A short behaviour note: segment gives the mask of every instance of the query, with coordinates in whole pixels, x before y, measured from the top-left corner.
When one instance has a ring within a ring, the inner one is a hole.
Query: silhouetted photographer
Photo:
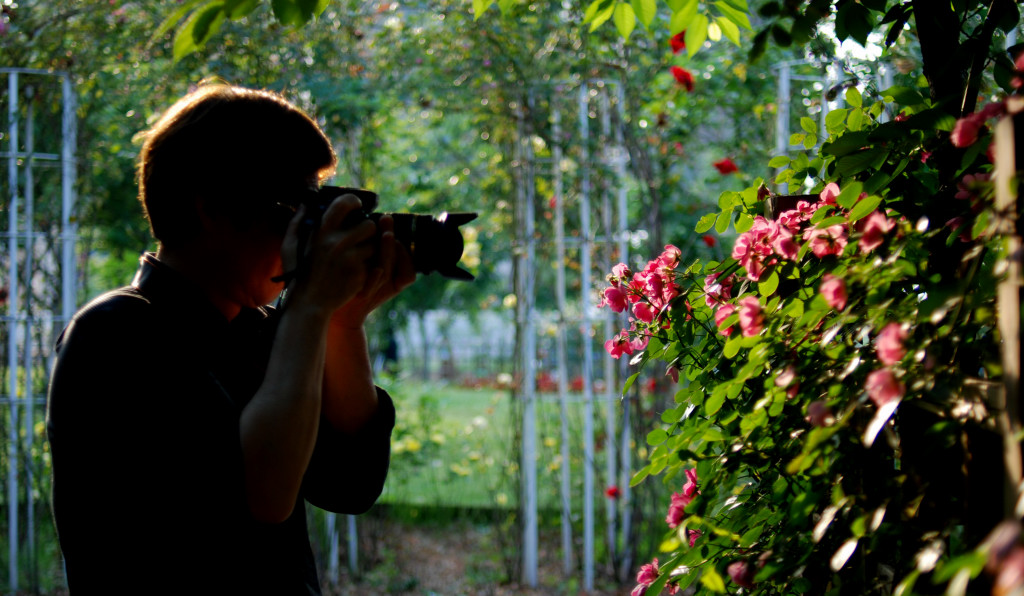
[[[387,473],[394,408],[389,396],[374,385],[364,326],[367,315],[414,280],[416,274],[410,253],[396,238],[393,217],[348,219],[365,208],[360,198],[349,192],[336,193],[317,215],[315,229],[305,229],[311,208],[302,199],[321,192],[321,185],[333,172],[337,160],[325,135],[307,115],[274,93],[210,84],[179,100],[146,134],[139,161],[140,196],[159,249],[144,256],[132,284],[99,297],[77,313],[60,338],[49,395],[47,425],[53,460],[53,507],[72,594],[320,594],[320,588],[306,526],[305,501],[334,512],[363,513],[378,499]],[[283,309],[268,307],[284,289],[288,285]]]

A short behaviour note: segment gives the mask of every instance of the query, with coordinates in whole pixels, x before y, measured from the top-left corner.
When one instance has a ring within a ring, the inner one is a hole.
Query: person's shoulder
[[[69,335],[80,335],[84,333],[94,333],[109,334],[125,330],[136,329],[153,315],[150,302],[133,287],[129,286],[107,292],[97,297],[78,310],[69,323],[61,337],[61,343],[65,343]]]

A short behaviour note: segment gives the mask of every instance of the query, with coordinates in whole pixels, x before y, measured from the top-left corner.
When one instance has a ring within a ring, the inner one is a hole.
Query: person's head
[[[164,248],[174,248],[195,239],[202,232],[202,216],[225,218],[242,228],[272,216],[274,203],[332,175],[337,160],[326,136],[309,116],[277,94],[222,84],[207,84],[177,101],[146,134],[138,164],[139,194],[154,236]]]

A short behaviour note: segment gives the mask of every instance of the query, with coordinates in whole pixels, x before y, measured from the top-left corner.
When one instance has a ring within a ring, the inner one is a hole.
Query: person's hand
[[[378,272],[369,265],[378,250],[376,245],[377,225],[366,218],[353,225],[347,218],[363,208],[361,201],[351,193],[335,198],[322,216],[319,227],[312,235],[305,249],[305,268],[301,270],[290,291],[289,301],[311,308],[328,316],[366,290],[369,281],[377,282]],[[299,227],[307,212],[304,205],[290,223],[282,248],[282,263],[286,270],[291,270],[302,260],[299,254]]]
[[[373,268],[369,271],[363,288],[353,298],[338,309],[332,319],[332,324],[344,327],[361,327],[369,313],[413,283],[417,277],[409,250],[395,239],[393,219],[388,215],[382,215],[377,224],[378,244]]]

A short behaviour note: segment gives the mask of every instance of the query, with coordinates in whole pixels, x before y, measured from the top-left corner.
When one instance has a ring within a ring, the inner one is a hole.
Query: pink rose
[[[612,358],[618,359],[624,354],[629,355],[633,353],[633,349],[630,343],[627,330],[623,330],[620,334],[615,335],[612,339],[606,341],[604,346],[606,350]]]
[[[728,575],[732,581],[741,587],[749,589],[753,588],[754,584],[753,580],[755,575],[754,569],[750,566],[748,562],[740,560],[729,564],[727,568]]]
[[[685,507],[689,505],[698,493],[697,478],[697,474],[695,469],[687,469],[685,473],[687,477],[687,482],[683,487],[681,493],[675,492],[672,494],[669,509],[666,518],[666,522],[670,528],[676,528],[685,517]]]
[[[891,369],[883,368],[870,373],[867,378],[865,386],[870,398],[876,406],[881,407],[892,401],[901,399],[905,393],[905,386],[897,380]]]
[[[604,294],[604,298],[599,306],[608,305],[611,310],[617,313],[623,312],[627,306],[627,297],[626,293],[621,286],[612,286],[605,289]]]
[[[777,234],[772,244],[775,253],[784,258],[791,260],[795,260],[799,252],[799,247],[794,240],[794,235],[787,226],[780,226]]]
[[[739,300],[739,323],[743,335],[747,337],[757,336],[761,333],[764,319],[762,310],[759,302],[757,298],[753,296],[747,296]]]
[[[827,205],[836,205],[836,199],[841,192],[838,184],[831,182],[833,183],[828,183],[819,195],[821,203]]]
[[[730,304],[722,304],[714,314],[715,325],[720,328],[720,335],[728,336],[731,335],[733,329],[731,326],[721,330],[721,327],[725,320],[731,316],[736,310],[734,305]]]
[[[648,587],[656,581],[659,575],[658,563],[658,559],[654,558],[651,563],[642,566],[636,577],[638,584],[631,592],[631,596],[642,596]]]
[[[846,231],[843,225],[837,224],[823,229],[817,228],[808,229],[804,234],[804,239],[810,243],[811,249],[815,256],[822,258],[828,255],[841,255],[847,243],[847,236]]]
[[[654,320],[656,313],[652,305],[646,302],[638,302],[633,305],[633,313],[637,318],[637,319],[646,323],[650,323]]]
[[[885,235],[895,227],[895,222],[890,220],[881,211],[874,211],[864,219],[860,228],[862,232],[862,236],[859,241],[859,248],[861,253],[865,254],[880,246],[884,239]]]
[[[903,340],[906,339],[906,333],[899,323],[892,322],[885,326],[878,336],[875,341],[875,347],[881,362],[886,365],[893,365],[899,362],[904,356],[906,351],[903,345]]]
[[[658,257],[657,261],[662,265],[671,269],[675,269],[678,265],[681,259],[681,250],[673,245],[670,244],[665,246],[663,253]]]
[[[951,133],[951,141],[954,146],[961,148],[970,146],[977,141],[979,131],[984,122],[979,114],[971,114],[963,118],[958,119]]]
[[[613,275],[617,277],[620,281],[627,282],[631,279],[633,274],[626,264],[622,263],[619,263],[612,268]]]
[[[843,279],[831,274],[824,274],[819,290],[827,304],[831,307],[837,310],[842,310],[845,306],[848,298],[845,283]]]
[[[702,533],[700,530],[692,530],[688,529],[686,532],[690,548],[693,548],[697,540],[701,537]]]

